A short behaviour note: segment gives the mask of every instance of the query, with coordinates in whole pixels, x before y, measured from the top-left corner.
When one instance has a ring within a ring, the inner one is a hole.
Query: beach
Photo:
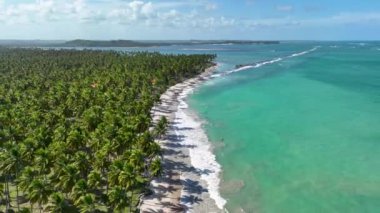
[[[152,181],[150,187],[153,192],[151,195],[143,197],[140,206],[140,211],[145,213],[152,212],[221,212],[226,201],[219,196],[219,173],[222,171],[220,167],[211,151],[211,146],[208,140],[207,136],[202,128],[202,121],[192,112],[188,108],[186,101],[186,97],[201,83],[210,78],[216,66],[209,68],[199,75],[169,88],[161,97],[160,102],[151,110],[154,123],[158,121],[162,116],[166,116],[169,122],[169,127],[166,136],[158,141],[162,149],[162,160],[163,172],[162,176]]]

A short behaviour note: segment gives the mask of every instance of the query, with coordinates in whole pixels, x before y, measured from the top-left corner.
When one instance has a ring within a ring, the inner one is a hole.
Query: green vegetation
[[[154,104],[159,100],[159,96],[170,86],[198,74],[211,65],[214,55],[164,55],[156,53],[125,53],[94,51],[19,49],[0,49],[0,206],[0,211],[11,211],[28,212],[32,211],[65,212],[134,212],[140,196],[146,192],[149,181],[161,173],[161,165],[159,156],[160,148],[154,139],[163,135],[167,126],[167,120],[163,118],[153,127],[150,111]]]

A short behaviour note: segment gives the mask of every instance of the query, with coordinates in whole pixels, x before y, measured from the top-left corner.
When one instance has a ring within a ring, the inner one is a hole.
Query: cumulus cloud
[[[40,20],[52,20],[55,18],[54,15],[56,11],[53,0],[40,0],[33,3],[25,3],[13,5],[5,6],[3,5],[0,12],[0,19],[6,20],[12,23],[27,22],[36,22]]]
[[[29,3],[9,4],[7,5],[3,4],[0,7],[0,19],[6,20],[9,24],[18,23],[39,22],[56,20],[60,19],[64,16],[71,17],[75,14],[83,14],[84,0],[73,0],[68,3],[63,1],[49,0],[36,0],[35,2]]]
[[[78,23],[102,23],[119,24],[124,26],[153,27],[198,28],[208,30],[219,28],[245,28],[249,29],[268,28],[273,27],[277,28],[284,27],[307,26],[324,26],[361,23],[380,23],[380,13],[376,12],[370,13],[340,13],[329,17],[308,19],[299,19],[295,17],[267,19],[254,19],[244,20],[238,17],[231,18],[222,16],[212,15],[204,11],[216,10],[218,5],[207,0],[175,1],[169,0],[160,2],[145,0],[97,0],[96,2],[88,0],[38,0],[28,3],[14,3],[8,2],[4,5],[4,0],[0,0],[0,23],[6,23],[10,24],[34,22],[34,23],[43,22],[47,23],[52,22],[68,21]],[[293,5],[280,5],[275,8],[280,11],[289,11],[293,10]],[[252,0],[246,1],[253,2]]]
[[[6,6],[2,6],[3,0],[0,0],[0,20],[6,21],[9,24],[33,22],[43,22],[55,20],[58,21],[66,21],[87,22],[98,23],[105,22],[116,23],[125,25],[130,24],[134,24],[154,26],[197,26],[201,27],[211,25],[208,23],[214,23],[216,28],[219,25],[224,26],[233,21],[222,17],[194,16],[194,12],[187,11],[189,7],[202,10],[216,10],[217,4],[204,1],[173,1],[155,2],[139,0],[126,1],[122,0],[112,0],[108,1],[98,0],[96,3],[84,0],[36,0],[30,3],[23,3],[9,4]]]
[[[149,19],[153,19],[157,17],[157,14],[151,2],[146,3],[142,1],[132,1],[120,8],[110,10],[109,13],[107,10],[106,15],[107,19],[111,21],[117,22],[121,24],[131,24],[135,22],[142,22]]]

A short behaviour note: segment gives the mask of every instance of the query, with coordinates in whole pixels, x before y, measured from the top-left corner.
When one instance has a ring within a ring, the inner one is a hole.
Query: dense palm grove
[[[135,212],[140,195],[146,191],[147,184],[154,177],[160,174],[161,168],[159,155],[160,147],[153,140],[164,133],[167,121],[163,119],[153,128],[150,110],[161,94],[170,86],[198,74],[212,63],[214,55],[164,55],[157,53],[126,53],[95,51],[20,49],[0,49],[0,211],[33,212],[43,211],[50,212]]]

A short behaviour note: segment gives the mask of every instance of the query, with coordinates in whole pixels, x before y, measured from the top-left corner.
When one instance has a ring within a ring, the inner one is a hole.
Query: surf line
[[[292,54],[284,57],[280,57],[270,60],[263,61],[250,64],[241,65],[237,65],[237,68],[226,72],[212,75],[211,77],[219,77],[231,74],[232,73],[238,72],[249,69],[253,68],[257,68],[261,67],[265,65],[271,64],[282,61],[289,58],[298,57],[315,51],[321,47],[319,46],[317,46],[313,48],[308,50],[297,53]]]

